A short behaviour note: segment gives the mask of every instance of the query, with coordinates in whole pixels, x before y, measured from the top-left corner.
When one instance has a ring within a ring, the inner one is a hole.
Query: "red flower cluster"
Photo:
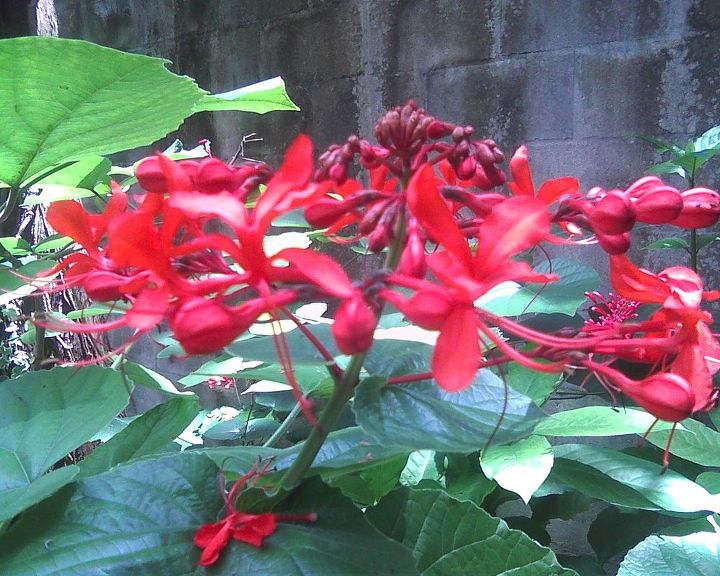
[[[216,352],[234,340],[264,313],[277,320],[290,304],[320,297],[338,299],[332,331],[341,353],[362,354],[370,348],[380,309],[388,301],[419,327],[439,332],[432,360],[432,374],[442,388],[457,391],[469,385],[480,367],[514,360],[536,370],[557,371],[567,366],[582,367],[597,375],[611,392],[623,392],[660,418],[674,421],[715,404],[712,376],[720,366],[720,346],[708,327],[711,317],[701,309],[702,299],[716,299],[717,293],[704,291],[700,277],[684,267],[672,267],[656,275],[635,267],[625,255],[630,245],[630,232],[636,222],[697,228],[714,224],[720,216],[720,194],[700,187],[682,193],[652,176],[640,179],[625,190],[592,189],[584,195],[576,178],[557,178],[535,188],[525,147],[519,148],[510,161],[509,194],[502,193],[504,155],[492,140],[474,138],[472,129],[438,120],[411,102],[384,115],[376,126],[377,145],[353,136],[321,155],[316,169],[309,137],[297,138],[277,173],[262,164],[232,167],[215,158],[175,163],[161,155],[142,161],[137,170],[138,183],[146,192],[134,209],[125,194],[116,188],[103,214],[91,214],[76,202],[58,202],[49,209],[48,220],[57,231],[71,237],[86,250],[59,263],[67,285],[84,287],[94,301],[124,301],[130,306],[122,320],[70,328],[89,332],[125,326],[134,329],[136,338],[165,319],[188,354]],[[574,331],[546,335],[476,306],[476,300],[503,281],[548,283],[558,278],[533,271],[526,254],[544,242],[565,243],[587,232],[611,255],[612,279],[617,296],[593,302],[603,318]],[[388,269],[356,284],[336,261],[316,251],[292,248],[268,254],[263,243],[274,219],[300,208],[308,221],[334,239],[344,230],[367,240],[370,251],[388,250]],[[308,408],[293,378],[291,353],[282,334],[276,336],[277,354],[300,401]],[[646,364],[647,377],[636,382],[619,371],[618,358]],[[628,300],[657,306],[658,310],[646,322],[635,322],[634,306]],[[370,172],[366,186],[351,176],[354,160]],[[495,345],[492,358],[483,357],[481,337]]]

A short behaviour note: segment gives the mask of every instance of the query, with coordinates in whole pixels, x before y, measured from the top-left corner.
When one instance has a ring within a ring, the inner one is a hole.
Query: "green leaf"
[[[655,175],[659,175],[676,174],[685,179],[688,179],[688,173],[683,167],[679,165],[673,160],[669,160],[652,166],[645,171],[646,174]]]
[[[622,506],[653,510],[665,510],[673,512],[694,512],[706,510],[715,511],[720,510],[720,496],[715,496],[694,482],[671,470],[662,473],[662,467],[658,464],[610,449],[576,444],[567,444],[555,447],[556,464],[551,476],[559,476],[560,480],[569,484],[582,493]],[[562,466],[567,462],[571,466]]]
[[[35,253],[44,253],[62,249],[70,245],[73,241],[71,238],[57,234],[53,234],[39,243],[34,248]]]
[[[227,351],[234,356],[242,358],[246,361],[260,361],[276,365],[278,361],[272,336],[261,336],[253,338],[234,342],[227,347]],[[294,330],[285,334],[293,359],[294,364],[302,364],[325,365],[325,360],[312,343],[298,330]],[[319,324],[308,327],[318,340],[335,356],[339,355],[331,331],[331,324]]]
[[[561,567],[551,550],[539,545],[522,532],[509,529],[503,521],[493,517],[471,502],[461,502],[438,490],[412,490],[404,488],[395,491],[383,499],[376,507],[368,509],[366,516],[380,531],[411,549],[419,570],[423,576],[518,575],[536,576],[555,575],[570,576],[576,573]]]
[[[529,397],[540,407],[554,391],[560,382],[563,376],[560,372],[556,374],[532,370],[514,362],[508,365],[505,371],[508,384],[516,391]]]
[[[660,140],[655,138],[639,134],[635,134],[633,137],[638,140],[646,142],[652,145],[657,151],[662,152],[670,151],[678,147],[674,145]]]
[[[497,486],[495,482],[489,479],[483,474],[476,453],[468,455],[450,454],[446,456],[447,463],[445,473],[445,491],[454,498],[461,501],[469,501],[480,506],[487,495],[491,493]]]
[[[284,82],[281,77],[275,77],[261,82],[220,94],[204,94],[195,107],[195,111],[211,111],[234,110],[262,114],[273,111],[299,111],[300,109],[290,98],[287,93]]]
[[[678,428],[675,433],[670,448],[671,454],[692,462],[706,466],[720,467],[720,433],[693,419],[687,419],[681,422],[683,429]],[[667,444],[671,426],[658,432],[656,426],[647,438],[649,442],[664,449]]]
[[[202,452],[186,452],[149,460],[139,460],[80,481],[28,513],[0,539],[0,547],[3,551],[3,576],[56,576],[62,574],[105,574],[109,576],[144,574],[155,576],[199,576],[208,572],[196,565],[201,551],[192,543],[194,534],[201,525],[217,521],[224,507],[218,488],[218,468]],[[294,513],[317,512],[318,520],[314,523],[281,523],[260,549],[231,540],[212,571],[218,574],[238,574],[252,566],[259,574],[305,576],[317,574],[416,574],[409,552],[371,527],[362,514],[349,500],[317,481],[302,486],[276,508],[277,512]]]
[[[375,465],[369,465],[357,471],[346,474],[336,473],[323,475],[323,480],[331,486],[340,489],[344,495],[363,507],[372,506],[396,487],[408,456],[402,455],[379,463]]]
[[[695,152],[702,152],[714,149],[720,146],[720,125],[709,129],[699,137],[694,140],[692,144],[692,150]]]
[[[108,175],[111,168],[111,161],[101,156],[94,155],[85,157],[49,175],[38,182],[37,186],[41,187],[45,184],[58,184],[70,187],[92,189],[101,181],[109,181]]]
[[[0,244],[4,250],[8,252],[13,256],[23,256],[29,254],[32,249],[28,242],[23,238],[15,236],[9,237],[0,237]]]
[[[553,450],[549,443],[543,436],[533,436],[509,445],[492,445],[483,451],[480,461],[483,473],[490,479],[494,480],[503,488],[519,495],[527,503],[549,474],[553,465]]]
[[[400,444],[417,450],[428,449],[446,452],[472,452],[484,446],[491,437],[495,443],[506,443],[527,436],[543,415],[530,399],[506,387],[501,379],[488,370],[480,370],[472,385],[459,392],[445,392],[433,382],[386,386],[384,379],[376,377],[365,379],[356,390],[353,408],[358,425],[379,443]]]
[[[668,537],[650,536],[631,550],[620,565],[618,576],[717,576],[720,563],[720,534],[707,532],[700,532],[680,537]]]
[[[637,511],[621,510],[613,505],[601,511],[591,525],[588,532],[588,540],[600,562],[605,562],[617,554],[624,553],[652,533],[658,517],[657,513],[643,510]]]
[[[15,188],[35,174],[55,164],[92,155],[103,155],[148,144],[176,129],[191,112],[202,93],[190,78],[173,74],[164,68],[168,61],[150,57],[125,53],[82,41],[45,37],[29,37],[0,40],[0,107],[5,112],[0,127],[0,180]]]
[[[670,237],[655,241],[645,246],[643,249],[647,250],[670,249],[676,250],[678,249],[689,250],[689,243],[684,238],[674,237]]]
[[[41,273],[51,268],[54,264],[53,262],[43,261],[33,261],[14,270],[8,267],[4,267],[0,268],[0,306],[4,306],[12,300],[25,296],[34,292],[43,284],[42,279],[29,284],[24,278],[35,278],[41,276]]]
[[[442,475],[442,471],[438,469],[436,452],[431,450],[421,450],[412,452],[407,459],[406,463],[399,478],[401,484],[407,486],[414,486],[418,484],[423,480],[428,479],[435,481],[439,481]]]
[[[590,437],[623,435],[628,434],[644,434],[655,423],[656,418],[643,410],[629,408],[621,409],[608,406],[588,406],[580,408],[558,412],[549,416],[537,425],[535,432],[543,435],[565,437],[590,436]],[[670,430],[673,423],[658,421],[655,428]]]
[[[74,200],[101,195],[95,191],[82,188],[72,187],[56,184],[45,184],[40,187],[40,194],[27,194],[22,205],[28,207],[38,205],[43,205],[64,200]]]
[[[10,519],[25,508],[44,498],[72,479],[79,470],[74,467],[65,472],[58,471],[44,475],[54,464],[105,427],[128,403],[128,391],[118,374],[111,370],[97,367],[79,368],[55,368],[51,370],[26,373],[15,379],[0,382],[0,420],[3,432],[0,436],[0,459],[5,465],[0,466],[0,520]]]
[[[545,274],[550,273],[556,274],[560,277],[559,281],[542,284],[529,283],[519,288],[515,293],[481,301],[481,307],[499,315],[508,316],[514,316],[526,313],[542,313],[549,314],[556,313],[573,316],[580,305],[587,301],[585,292],[596,290],[600,283],[600,277],[591,267],[577,260],[561,259],[555,259],[550,263],[544,261],[535,267],[536,272]]]
[[[713,234],[704,234],[702,235],[698,235],[698,250],[706,247],[720,240],[720,236]]]
[[[192,391],[179,391],[169,379],[162,375],[140,364],[134,362],[126,361],[121,365],[120,370],[137,385],[141,385],[150,389],[159,391],[171,396],[196,396]]]
[[[698,475],[695,481],[706,489],[712,494],[720,494],[720,472],[707,471],[702,473]]]
[[[194,395],[174,398],[163,404],[156,406],[135,420],[106,443],[99,446],[85,459],[79,464],[82,476],[91,476],[108,470],[114,466],[140,457],[159,452],[168,446],[187,426],[197,414],[200,408],[198,399]]]

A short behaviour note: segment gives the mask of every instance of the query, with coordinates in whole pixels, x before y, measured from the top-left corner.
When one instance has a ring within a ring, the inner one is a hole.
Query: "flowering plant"
[[[88,394],[117,414],[127,399],[122,384],[152,385],[174,398],[144,414],[78,464],[43,474],[44,460],[34,463],[21,493],[28,505],[13,509],[3,540],[9,574],[73,572],[87,564],[95,573],[228,574],[253,566],[270,575],[294,567],[297,573],[394,574],[531,571],[535,574],[572,574],[544,544],[549,544],[548,521],[562,516],[569,494],[609,503],[604,519],[627,508],[699,521],[720,509],[717,491],[690,475],[685,462],[700,459],[694,438],[716,438],[720,433],[690,417],[711,413],[718,400],[712,377],[720,370],[720,348],[706,303],[720,298],[693,269],[676,265],[655,273],[637,266],[628,255],[635,224],[711,227],[720,219],[720,194],[706,188],[680,191],[656,177],[644,177],[624,189],[582,191],[578,180],[565,176],[534,186],[527,147],[517,149],[504,172],[505,155],[493,140],[477,138],[472,128],[445,122],[410,102],[384,113],[375,127],[376,144],[353,135],[314,158],[312,139],[302,134],[292,143],[277,171],[262,163],[228,164],[215,157],[175,162],[163,153],[144,159],[133,169],[137,190],[116,184],[99,214],[73,199],[54,202],[47,211],[48,224],[79,247],[45,271],[44,293],[80,287],[108,319],[99,322],[49,316],[35,321],[46,330],[94,334],[126,328],[130,336],[112,353],[113,367],[53,368],[45,377],[68,410],[84,413],[78,401]],[[126,357],[130,346],[167,325],[162,341],[179,355],[218,354],[180,383],[238,391],[238,380],[261,380],[267,388],[247,388],[259,402],[205,428],[207,439],[230,422],[244,440],[256,423],[261,445],[190,448],[202,435],[195,396]],[[579,262],[550,258],[544,246],[593,245],[608,253],[612,294],[598,292],[597,275]],[[619,452],[581,442],[551,446],[546,437],[619,435],[637,434],[665,451]],[[341,259],[310,246],[313,239],[379,255],[360,278],[350,273]],[[631,541],[611,544],[590,528],[596,558],[562,559],[568,566],[597,565],[636,544],[654,529],[649,524]],[[540,408],[553,394],[600,394],[605,403],[547,414]],[[491,515],[515,494],[531,506],[531,518],[500,520]],[[306,231],[293,246],[272,243],[273,228],[288,222]],[[25,399],[38,372],[4,383],[9,397]],[[177,435],[186,449],[176,453],[164,451]],[[16,442],[7,454],[22,454]],[[307,312],[320,301],[321,313]]]

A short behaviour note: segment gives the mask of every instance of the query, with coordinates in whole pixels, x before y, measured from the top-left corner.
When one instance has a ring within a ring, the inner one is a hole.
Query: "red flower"
[[[200,526],[195,535],[193,541],[195,545],[203,550],[199,562],[200,566],[210,566],[218,560],[222,552],[232,539],[243,542],[255,547],[261,547],[265,539],[270,536],[276,531],[278,522],[314,522],[317,518],[317,514],[276,514],[269,512],[254,514],[245,513],[236,509],[236,499],[251,479],[253,487],[259,478],[266,472],[269,464],[258,471],[258,462],[250,471],[235,482],[227,495],[222,485],[223,496],[228,514],[221,521]],[[221,486],[225,480],[221,474]]]

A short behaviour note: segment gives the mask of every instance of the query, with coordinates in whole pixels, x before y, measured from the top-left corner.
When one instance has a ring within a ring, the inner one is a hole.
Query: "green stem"
[[[332,427],[348,402],[353,396],[354,389],[358,382],[361,370],[367,353],[360,353],[352,357],[339,383],[335,385],[333,392],[316,425],[303,445],[297,458],[282,478],[277,486],[276,491],[293,489],[300,484],[326,439]],[[397,223],[393,242],[389,249],[385,263],[386,267],[394,270],[399,263],[405,243],[406,217],[402,214]]]
[[[282,438],[296,418],[300,413],[302,409],[302,405],[297,402],[291,411],[278,428],[262,446],[265,447],[273,447],[281,437]]]

